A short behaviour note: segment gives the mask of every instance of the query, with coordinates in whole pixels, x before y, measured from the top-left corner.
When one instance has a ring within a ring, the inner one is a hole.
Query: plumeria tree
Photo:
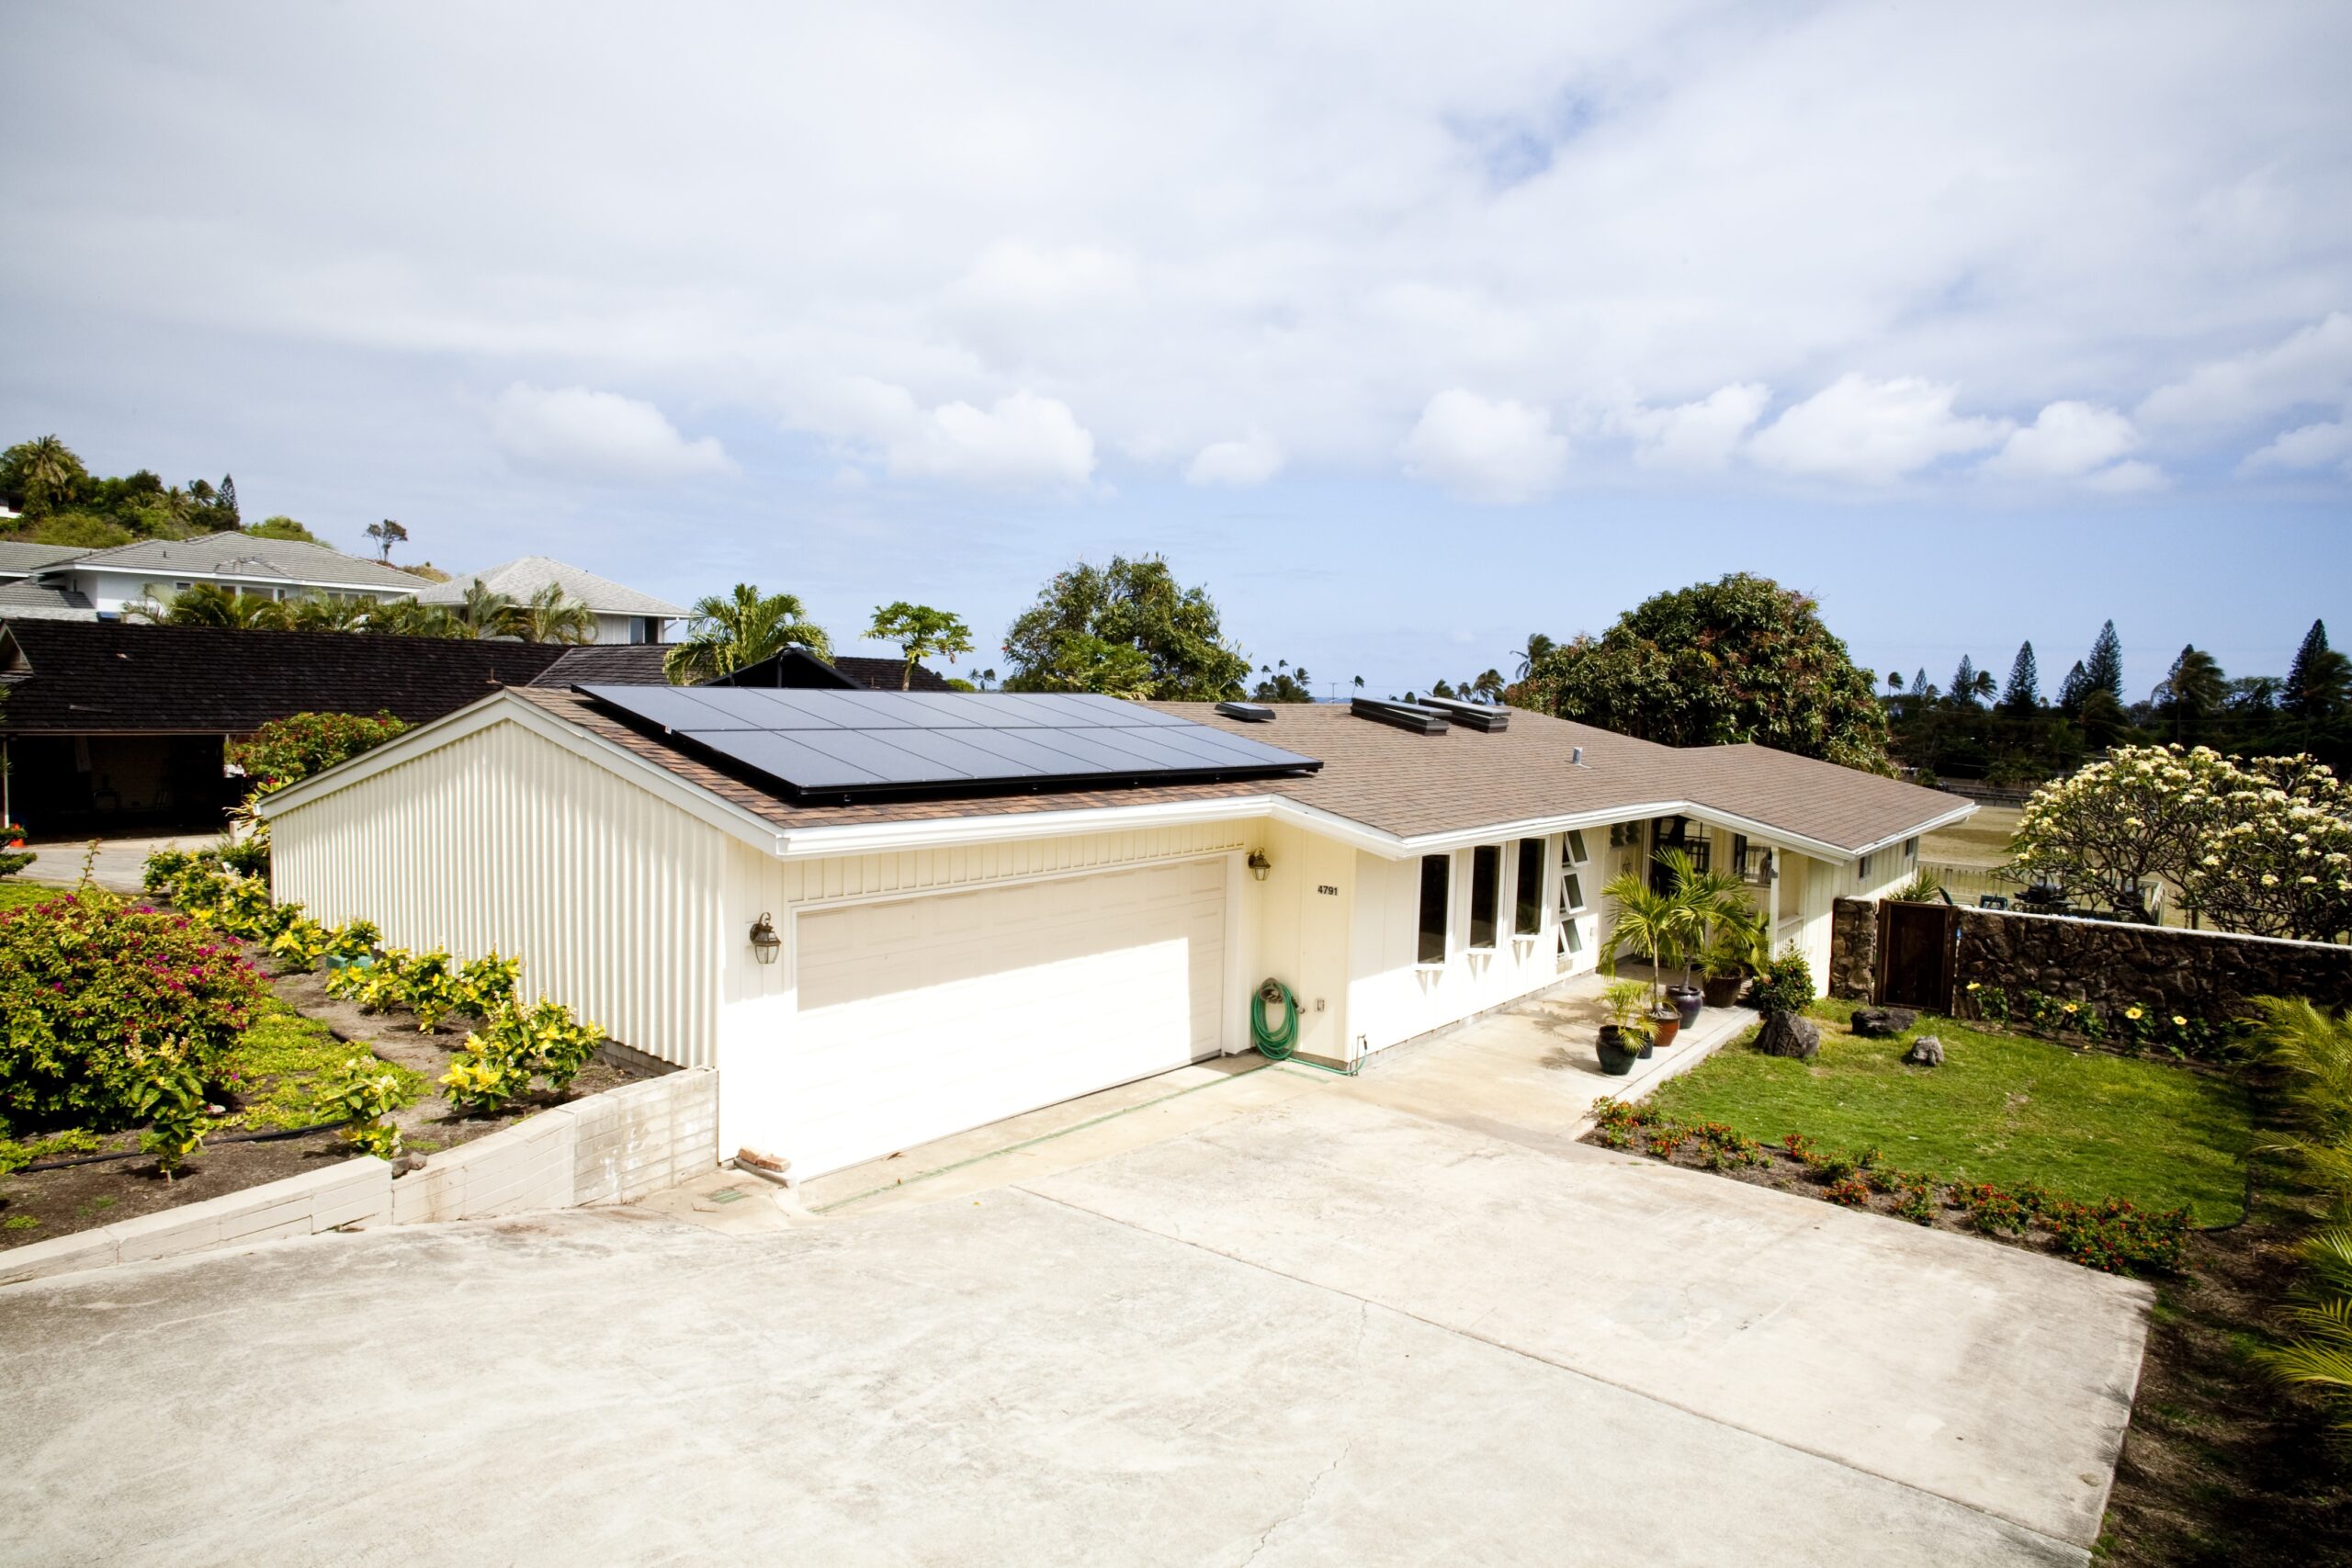
[[[2055,886],[2071,903],[2086,904],[2145,924],[2155,922],[2151,896],[2162,877],[2181,885],[2219,811],[2219,801],[2238,787],[2240,776],[2227,760],[2209,749],[2153,746],[2118,749],[2064,780],[2042,787],[2028,801],[2011,841],[2012,872],[2022,880]]]
[[[2239,767],[2240,782],[2222,801],[2221,819],[2211,824],[2182,880],[2186,900],[2216,923],[2233,931],[2317,941],[2337,941],[2352,931],[2352,794],[2330,769],[2300,756],[2256,759]]]

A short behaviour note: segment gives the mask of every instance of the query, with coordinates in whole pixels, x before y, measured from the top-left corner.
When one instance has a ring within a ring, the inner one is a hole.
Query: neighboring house
[[[454,607],[463,604],[469,585],[477,582],[516,602],[527,601],[552,584],[569,600],[584,604],[595,615],[595,630],[591,641],[599,645],[665,643],[670,624],[688,615],[684,609],[550,558],[527,556],[477,573],[463,574],[424,589],[417,596],[423,603]]]
[[[628,1044],[673,1063],[719,1068],[722,1146],[767,1148],[808,1177],[1250,1043],[1250,998],[1269,976],[1297,993],[1302,1055],[1342,1066],[1596,967],[1611,917],[1600,887],[1676,841],[1748,879],[1776,938],[1826,971],[1832,899],[1883,893],[1912,874],[1918,836],[1974,808],[1937,792],[1751,746],[1679,750],[1525,712],[1478,720],[1412,710],[1396,728],[1393,705],[1284,705],[1250,723],[1206,705],[1129,705],[1106,698],[775,689],[660,691],[617,682],[582,690],[514,688],[272,797],[276,891],[330,921],[366,917],[399,945],[526,954],[526,985],[579,1008]]]
[[[856,690],[899,691],[905,670],[902,660],[846,657],[828,662],[796,648],[711,682],[717,684]],[[548,687],[580,684],[668,685],[664,661],[673,649],[667,646],[582,646],[532,683]],[[937,672],[917,664],[910,689],[918,692],[947,692],[955,689]]]
[[[182,540],[149,539],[108,548],[78,552],[29,572],[24,581],[38,589],[67,596],[69,608],[87,604],[85,613],[47,617],[112,620],[141,602],[164,603],[199,581],[240,592],[283,601],[302,598],[374,599],[413,597],[425,581],[393,568],[309,542],[258,537],[233,530]]]
[[[224,742],[276,719],[304,711],[388,712],[416,724],[441,717],[502,687],[529,682],[570,650],[551,645],[327,633],[289,633],[119,623],[67,625],[46,619],[21,619],[0,603],[0,755],[7,763],[6,816],[22,822],[40,839],[140,828],[217,829],[242,785],[225,773]]]

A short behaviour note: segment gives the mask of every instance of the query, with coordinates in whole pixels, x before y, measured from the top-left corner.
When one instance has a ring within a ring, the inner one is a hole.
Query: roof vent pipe
[[[1584,749],[1580,746],[1572,748],[1570,765],[1579,767],[1584,766]]]

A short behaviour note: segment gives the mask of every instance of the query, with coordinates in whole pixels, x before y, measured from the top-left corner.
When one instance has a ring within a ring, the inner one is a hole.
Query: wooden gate
[[[1880,904],[1874,995],[1880,1005],[1906,1007],[1944,1014],[1951,1013],[1955,982],[1958,910],[1947,905],[1883,900]]]

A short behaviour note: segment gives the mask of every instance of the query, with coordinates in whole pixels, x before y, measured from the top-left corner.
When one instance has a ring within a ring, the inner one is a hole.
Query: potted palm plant
[[[1603,1001],[1609,1020],[1598,1032],[1597,1053],[1602,1072],[1613,1076],[1625,1076],[1635,1060],[1650,1053],[1650,1038],[1634,1025],[1645,1006],[1646,987],[1642,982],[1626,979],[1613,982],[1603,991]]]
[[[1672,907],[1668,923],[1673,959],[1683,968],[1682,985],[1667,987],[1667,994],[1679,1011],[1681,1027],[1694,1027],[1702,1006],[1709,1005],[1702,987],[1693,984],[1694,971],[1702,969],[1726,919],[1736,918],[1751,908],[1736,877],[1719,872],[1702,871],[1688,852],[1678,848],[1659,852],[1657,862],[1667,872],[1667,898]]]
[[[1770,964],[1770,922],[1743,897],[1725,901],[1711,917],[1708,942],[1702,958],[1703,1005],[1717,1008],[1735,1007],[1751,977],[1761,975]]]
[[[1670,1045],[1682,1022],[1679,1010],[1665,1002],[1659,980],[1664,965],[1675,960],[1686,924],[1685,912],[1672,897],[1653,888],[1637,874],[1626,871],[1612,880],[1602,889],[1616,909],[1608,940],[1603,966],[1613,976],[1617,956],[1629,948],[1648,964],[1651,975],[1645,987],[1650,1004],[1644,1016],[1650,1024],[1654,1045],[1663,1048]]]

